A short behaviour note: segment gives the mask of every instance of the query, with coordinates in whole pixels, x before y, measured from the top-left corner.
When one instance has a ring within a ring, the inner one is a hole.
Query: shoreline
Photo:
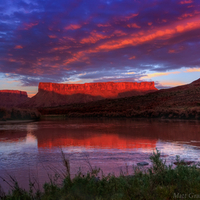
[[[15,124],[24,123],[28,123],[33,122],[38,120],[7,120],[5,121],[0,121],[0,125],[11,124]]]
[[[29,188],[26,190],[19,186],[19,184],[16,179],[11,176],[12,180],[11,185],[5,177],[0,177],[2,179],[11,187],[7,194],[1,187],[0,199],[34,199],[38,200],[45,199],[84,199],[82,200],[91,199],[122,199],[140,199],[144,200],[157,199],[165,199],[182,198],[181,194],[185,194],[185,196],[196,198],[199,187],[200,170],[198,169],[196,165],[189,166],[184,160],[177,159],[177,165],[174,169],[171,165],[168,166],[162,158],[160,153],[157,149],[150,157],[152,166],[146,171],[141,170],[141,168],[136,167],[133,174],[127,174],[121,171],[120,176],[116,176],[110,173],[106,176],[100,168],[92,168],[85,174],[80,171],[73,178],[70,169],[70,163],[68,159],[66,159],[64,154],[62,151],[63,162],[65,169],[65,173],[61,176],[55,175],[49,178],[49,182],[45,182],[42,190],[35,180],[29,178]],[[59,178],[53,179],[53,178],[58,176]]]
[[[51,108],[53,109],[40,109],[41,117],[42,118],[65,118],[63,119],[72,118],[120,118],[141,119],[150,119],[179,120],[200,120],[200,108],[192,107],[185,110],[181,109],[183,108],[167,109],[159,109],[155,110],[151,109],[147,110],[140,110],[142,111],[134,110],[118,112],[99,111],[95,112],[82,112],[76,111],[75,112],[65,109],[67,110],[62,110],[62,113],[60,112],[61,110],[59,109]]]

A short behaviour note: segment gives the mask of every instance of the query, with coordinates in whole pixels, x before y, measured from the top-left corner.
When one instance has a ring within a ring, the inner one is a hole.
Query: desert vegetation
[[[44,184],[42,190],[37,189],[36,182],[30,180],[29,190],[27,191],[19,187],[17,181],[13,179],[13,184],[10,192],[6,195],[1,189],[0,198],[4,200],[10,200],[14,199],[23,200],[47,200],[52,199],[60,200],[58,199],[83,200],[104,200],[109,199],[118,200],[136,199],[143,200],[184,198],[189,199],[193,198],[198,199],[200,185],[200,171],[197,165],[190,166],[178,157],[176,162],[177,166],[175,168],[171,165],[167,166],[164,160],[161,159],[160,152],[156,150],[150,158],[152,165],[149,169],[145,171],[135,166],[134,174],[128,175],[121,172],[121,176],[117,177],[111,174],[105,175],[99,168],[92,168],[85,176],[81,171],[72,179],[70,173],[70,162],[63,156],[63,162],[66,168],[65,174],[61,184],[56,182],[58,175],[56,173],[55,178],[51,178],[49,182]]]
[[[39,108],[39,111],[44,115],[63,115],[66,117],[120,117],[143,118],[158,118],[181,119],[200,119],[200,86],[194,86],[184,88],[182,85],[183,89],[175,88],[162,90],[144,95],[138,96],[129,97],[117,99],[110,99],[102,100],[94,102],[78,104],[72,104],[63,106],[44,108]]]
[[[39,119],[40,117],[40,113],[35,109],[27,109],[13,108],[9,108],[1,107],[0,110],[0,121],[13,120],[24,120],[35,119]]]

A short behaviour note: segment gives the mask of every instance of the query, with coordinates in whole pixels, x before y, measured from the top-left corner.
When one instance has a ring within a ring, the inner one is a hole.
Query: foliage
[[[146,173],[137,168],[133,175],[125,176],[122,173],[119,177],[109,174],[105,176],[102,172],[100,179],[100,175],[101,170],[96,168],[91,170],[85,175],[80,171],[72,180],[70,176],[70,168],[68,160],[64,157],[64,153],[62,151],[63,161],[66,167],[66,175],[61,186],[58,185],[53,181],[44,184],[43,191],[37,191],[34,193],[32,188],[33,184],[30,184],[30,188],[28,192],[20,188],[16,182],[10,194],[4,195],[0,195],[0,198],[4,200],[50,200],[59,199],[63,200],[67,199],[74,200],[118,200],[136,199],[140,200],[167,199],[182,198],[178,195],[184,194],[186,199],[190,199],[190,194],[198,195],[200,191],[200,172],[196,165],[190,166],[179,164],[176,168],[172,168],[172,165],[167,166],[160,156],[160,153],[157,149],[150,158],[152,166]],[[183,162],[177,156],[177,162],[182,163]]]
[[[40,113],[35,109],[29,109],[13,108],[7,108],[1,107],[0,110],[0,121],[13,120],[28,120],[33,119],[35,120],[40,118]]]
[[[156,118],[179,119],[200,119],[200,109],[199,104],[200,94],[200,90],[198,85],[191,84],[191,85],[182,86],[165,90],[161,90],[143,95],[114,99],[107,99],[86,103],[77,103],[65,105],[54,107],[47,107],[39,108],[40,113],[45,116],[56,115],[63,115],[66,117],[107,117],[120,118],[124,117],[131,118]]]

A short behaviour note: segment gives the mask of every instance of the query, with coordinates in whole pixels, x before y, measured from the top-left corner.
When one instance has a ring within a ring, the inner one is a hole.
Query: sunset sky
[[[0,89],[14,89],[27,91],[30,97],[36,93],[38,84],[40,82],[73,83],[120,81],[155,81],[156,88],[162,88],[171,87],[192,82],[200,77],[200,0],[56,0],[6,0],[0,2]]]

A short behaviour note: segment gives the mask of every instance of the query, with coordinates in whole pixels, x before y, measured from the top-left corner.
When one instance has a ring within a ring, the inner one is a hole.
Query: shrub
[[[184,199],[189,199],[189,194],[198,194],[200,186],[200,172],[195,165],[192,166],[182,165],[184,161],[180,160],[178,156],[176,161],[180,163],[173,170],[172,165],[167,166],[165,161],[161,159],[160,152],[156,149],[150,158],[153,166],[146,172],[141,171],[139,168],[135,168],[134,174],[126,177],[122,172],[119,177],[109,174],[105,176],[101,170],[95,167],[94,170],[90,164],[90,171],[84,176],[80,171],[72,180],[70,176],[70,171],[69,162],[65,157],[62,151],[63,160],[66,170],[66,175],[61,186],[52,181],[43,185],[44,192],[38,191],[34,194],[30,184],[30,190],[28,192],[20,188],[16,182],[10,194],[0,196],[4,200],[11,199],[27,200],[31,199],[38,200],[68,199],[93,200],[93,199],[100,200],[118,200],[136,199],[140,200],[167,199],[172,199],[179,194],[184,194],[188,197]],[[101,178],[97,177],[101,171],[102,173]]]

